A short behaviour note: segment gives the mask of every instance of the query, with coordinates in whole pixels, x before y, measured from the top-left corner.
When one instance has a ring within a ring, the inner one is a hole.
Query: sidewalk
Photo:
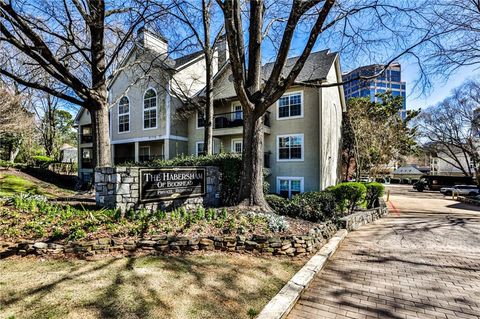
[[[327,267],[317,276],[290,313],[288,318],[463,318],[480,318],[480,212],[472,210],[476,208],[444,199],[436,194],[424,194],[395,189],[391,199],[396,211],[373,223],[362,227],[357,231],[350,233]]]

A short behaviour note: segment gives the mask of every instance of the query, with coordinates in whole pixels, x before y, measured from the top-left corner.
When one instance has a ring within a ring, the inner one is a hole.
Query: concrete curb
[[[330,258],[338,248],[349,232],[345,229],[341,229],[304,265],[280,291],[263,309],[256,318],[259,319],[279,319],[284,318],[288,315],[303,291],[307,288],[314,278],[317,273],[322,270]]]

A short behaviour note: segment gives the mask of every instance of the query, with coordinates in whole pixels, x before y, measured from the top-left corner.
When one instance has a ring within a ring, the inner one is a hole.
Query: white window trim
[[[198,151],[198,145],[200,144],[204,144],[204,141],[197,141],[195,144],[195,152],[196,156],[199,156]]]
[[[130,133],[131,123],[131,107],[130,100],[128,96],[129,95],[121,95],[123,96],[119,99],[121,100],[124,96],[125,97],[128,99],[128,113],[122,113],[121,115],[119,111],[120,101],[118,102],[117,107],[117,133],[120,134]],[[123,115],[128,115],[129,123],[129,130],[125,131],[120,131],[120,116],[125,116]]]
[[[231,112],[233,113],[237,112],[235,111],[235,107],[240,106],[242,114],[242,118],[241,118],[243,121],[243,109],[241,105],[241,103],[237,102],[232,102],[231,107]]]
[[[286,120],[303,118],[304,116],[304,94],[303,90],[299,90],[301,91],[294,91],[285,93],[281,98],[287,96],[298,94],[300,94],[301,98],[301,114],[297,116],[279,117],[279,106],[280,108],[279,101],[280,99],[277,100],[276,105],[276,120]]]
[[[148,87],[144,92],[143,96],[142,105],[142,126],[143,130],[153,130],[158,128],[159,111],[158,110],[158,94],[156,90],[152,87]],[[145,124],[144,119],[145,111],[148,110],[155,109],[152,107],[145,109],[145,95],[149,90],[153,90],[155,93],[156,107],[155,105],[156,115],[156,126],[154,127],[145,128]]]
[[[243,139],[232,139],[231,142],[231,151],[232,153],[236,153],[235,150],[235,143],[236,143],[240,142],[242,145],[242,153],[243,151]]]
[[[304,177],[300,177],[284,176],[277,176],[276,179],[276,193],[279,194],[280,192],[280,180],[287,180],[291,181],[294,180],[300,180],[300,192],[303,193],[304,191]],[[291,189],[289,189],[289,199],[291,196]]]
[[[197,109],[195,120],[195,125],[196,129],[204,129],[204,126],[200,127],[198,125],[198,115],[200,111],[198,110]]]
[[[277,135],[276,138],[276,161],[279,162],[302,162],[304,161],[305,143],[304,134],[284,134],[282,135]],[[293,137],[295,136],[300,136],[302,139],[301,158],[299,159],[280,159],[279,156],[280,152],[279,151],[279,139],[283,137]]]

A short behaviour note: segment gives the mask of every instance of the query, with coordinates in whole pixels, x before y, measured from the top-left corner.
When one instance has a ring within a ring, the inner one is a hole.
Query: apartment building
[[[156,159],[170,159],[178,156],[203,154],[204,116],[201,111],[185,112],[186,107],[182,96],[193,98],[200,96],[205,85],[205,65],[202,53],[195,53],[174,60],[166,58],[152,65],[152,57],[166,55],[168,44],[166,40],[144,30],[139,36],[139,43],[129,55],[125,64],[131,63],[131,67],[125,67],[109,83],[110,121],[110,134],[112,149],[112,159],[115,164],[127,161],[144,162]],[[346,106],[342,86],[314,87],[310,83],[339,83],[342,78],[338,54],[325,50],[311,54],[297,80],[297,84],[291,87],[266,113],[264,122],[265,146],[265,165],[269,170],[270,192],[290,196],[300,192],[320,190],[336,183],[339,177],[342,114]],[[215,53],[214,102],[214,152],[241,152],[243,147],[242,134],[243,117],[242,110],[234,91],[226,43],[220,42]],[[92,172],[92,154],[90,116],[87,110],[80,110],[76,118],[79,142],[79,176],[84,180],[90,179]],[[265,79],[271,71],[272,64],[267,64],[262,67]],[[290,58],[287,63],[286,70],[292,66],[296,58]],[[146,75],[144,69],[150,69]]]
[[[344,85],[345,96],[347,100],[351,98],[360,97],[370,97],[371,101],[378,101],[378,99],[375,95],[379,93],[391,92],[393,96],[403,96],[403,107],[401,112],[402,118],[406,118],[406,83],[402,81],[401,72],[401,65],[398,63],[393,63],[387,67],[384,65],[374,65],[362,66],[347,73],[343,74],[343,81],[351,81]],[[384,72],[376,78],[369,80],[359,80],[358,77],[363,76],[372,76],[381,73],[384,69]]]

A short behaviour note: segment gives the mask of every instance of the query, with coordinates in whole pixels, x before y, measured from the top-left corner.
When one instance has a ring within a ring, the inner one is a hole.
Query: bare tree
[[[244,117],[243,144],[243,161],[241,187],[239,197],[241,204],[267,208],[262,189],[262,178],[264,137],[263,132],[263,116],[269,107],[277,101],[290,86],[297,84],[318,87],[338,86],[343,83],[298,83],[296,79],[321,35],[325,46],[330,44],[354,58],[368,57],[372,60],[378,60],[381,54],[387,65],[404,54],[411,52],[422,43],[433,36],[430,31],[419,26],[413,17],[418,11],[414,8],[404,8],[382,1],[370,1],[366,0],[357,2],[328,0],[320,1],[250,1],[246,6],[239,0],[216,0],[223,11],[235,92],[242,106]],[[269,74],[262,74],[262,45],[265,40],[270,40],[270,45],[274,48],[273,65]],[[287,60],[292,51],[292,47],[299,46],[299,40],[302,47],[292,65],[287,66]],[[407,37],[407,28],[415,28],[416,32]],[[391,23],[392,18],[396,20],[396,25]],[[418,1],[414,6],[421,5]],[[417,17],[423,21],[421,16]]]
[[[475,176],[479,177],[480,156],[479,139],[480,126],[478,112],[480,104],[480,82],[476,81],[468,81],[458,88],[454,90],[452,95],[436,105],[423,110],[419,117],[418,124],[420,136],[428,146],[429,152],[436,154],[444,161],[463,172],[467,176]]]
[[[33,125],[33,114],[30,113],[24,105],[25,101],[20,94],[1,85],[0,90],[0,138],[8,149],[7,152],[9,161],[13,162],[18,154],[24,137],[32,131]]]
[[[137,2],[131,1],[79,0],[65,0],[60,2],[51,0],[29,1],[12,1],[0,0],[0,41],[2,53],[2,60],[0,64],[0,74],[23,86],[43,91],[51,95],[85,108],[90,111],[93,131],[94,158],[97,166],[107,166],[111,164],[110,145],[108,127],[107,78],[118,65],[125,53],[131,45],[131,35],[140,25],[160,16],[160,12],[152,13],[148,11],[149,1]]]
[[[203,111],[204,117],[204,154],[209,155],[213,153],[213,129],[214,109],[213,82],[215,59],[214,54],[222,34],[223,28],[221,28],[215,32],[213,26],[215,9],[213,0],[202,0],[202,4],[199,8],[192,3],[174,0],[174,6],[168,13],[173,16],[192,33],[195,44],[200,47],[205,59],[205,78],[204,99],[196,100],[189,99],[185,96],[180,96],[181,99],[188,100],[189,107],[186,109],[197,111]],[[217,34],[212,37],[213,32]],[[217,66],[219,64],[217,59]]]

